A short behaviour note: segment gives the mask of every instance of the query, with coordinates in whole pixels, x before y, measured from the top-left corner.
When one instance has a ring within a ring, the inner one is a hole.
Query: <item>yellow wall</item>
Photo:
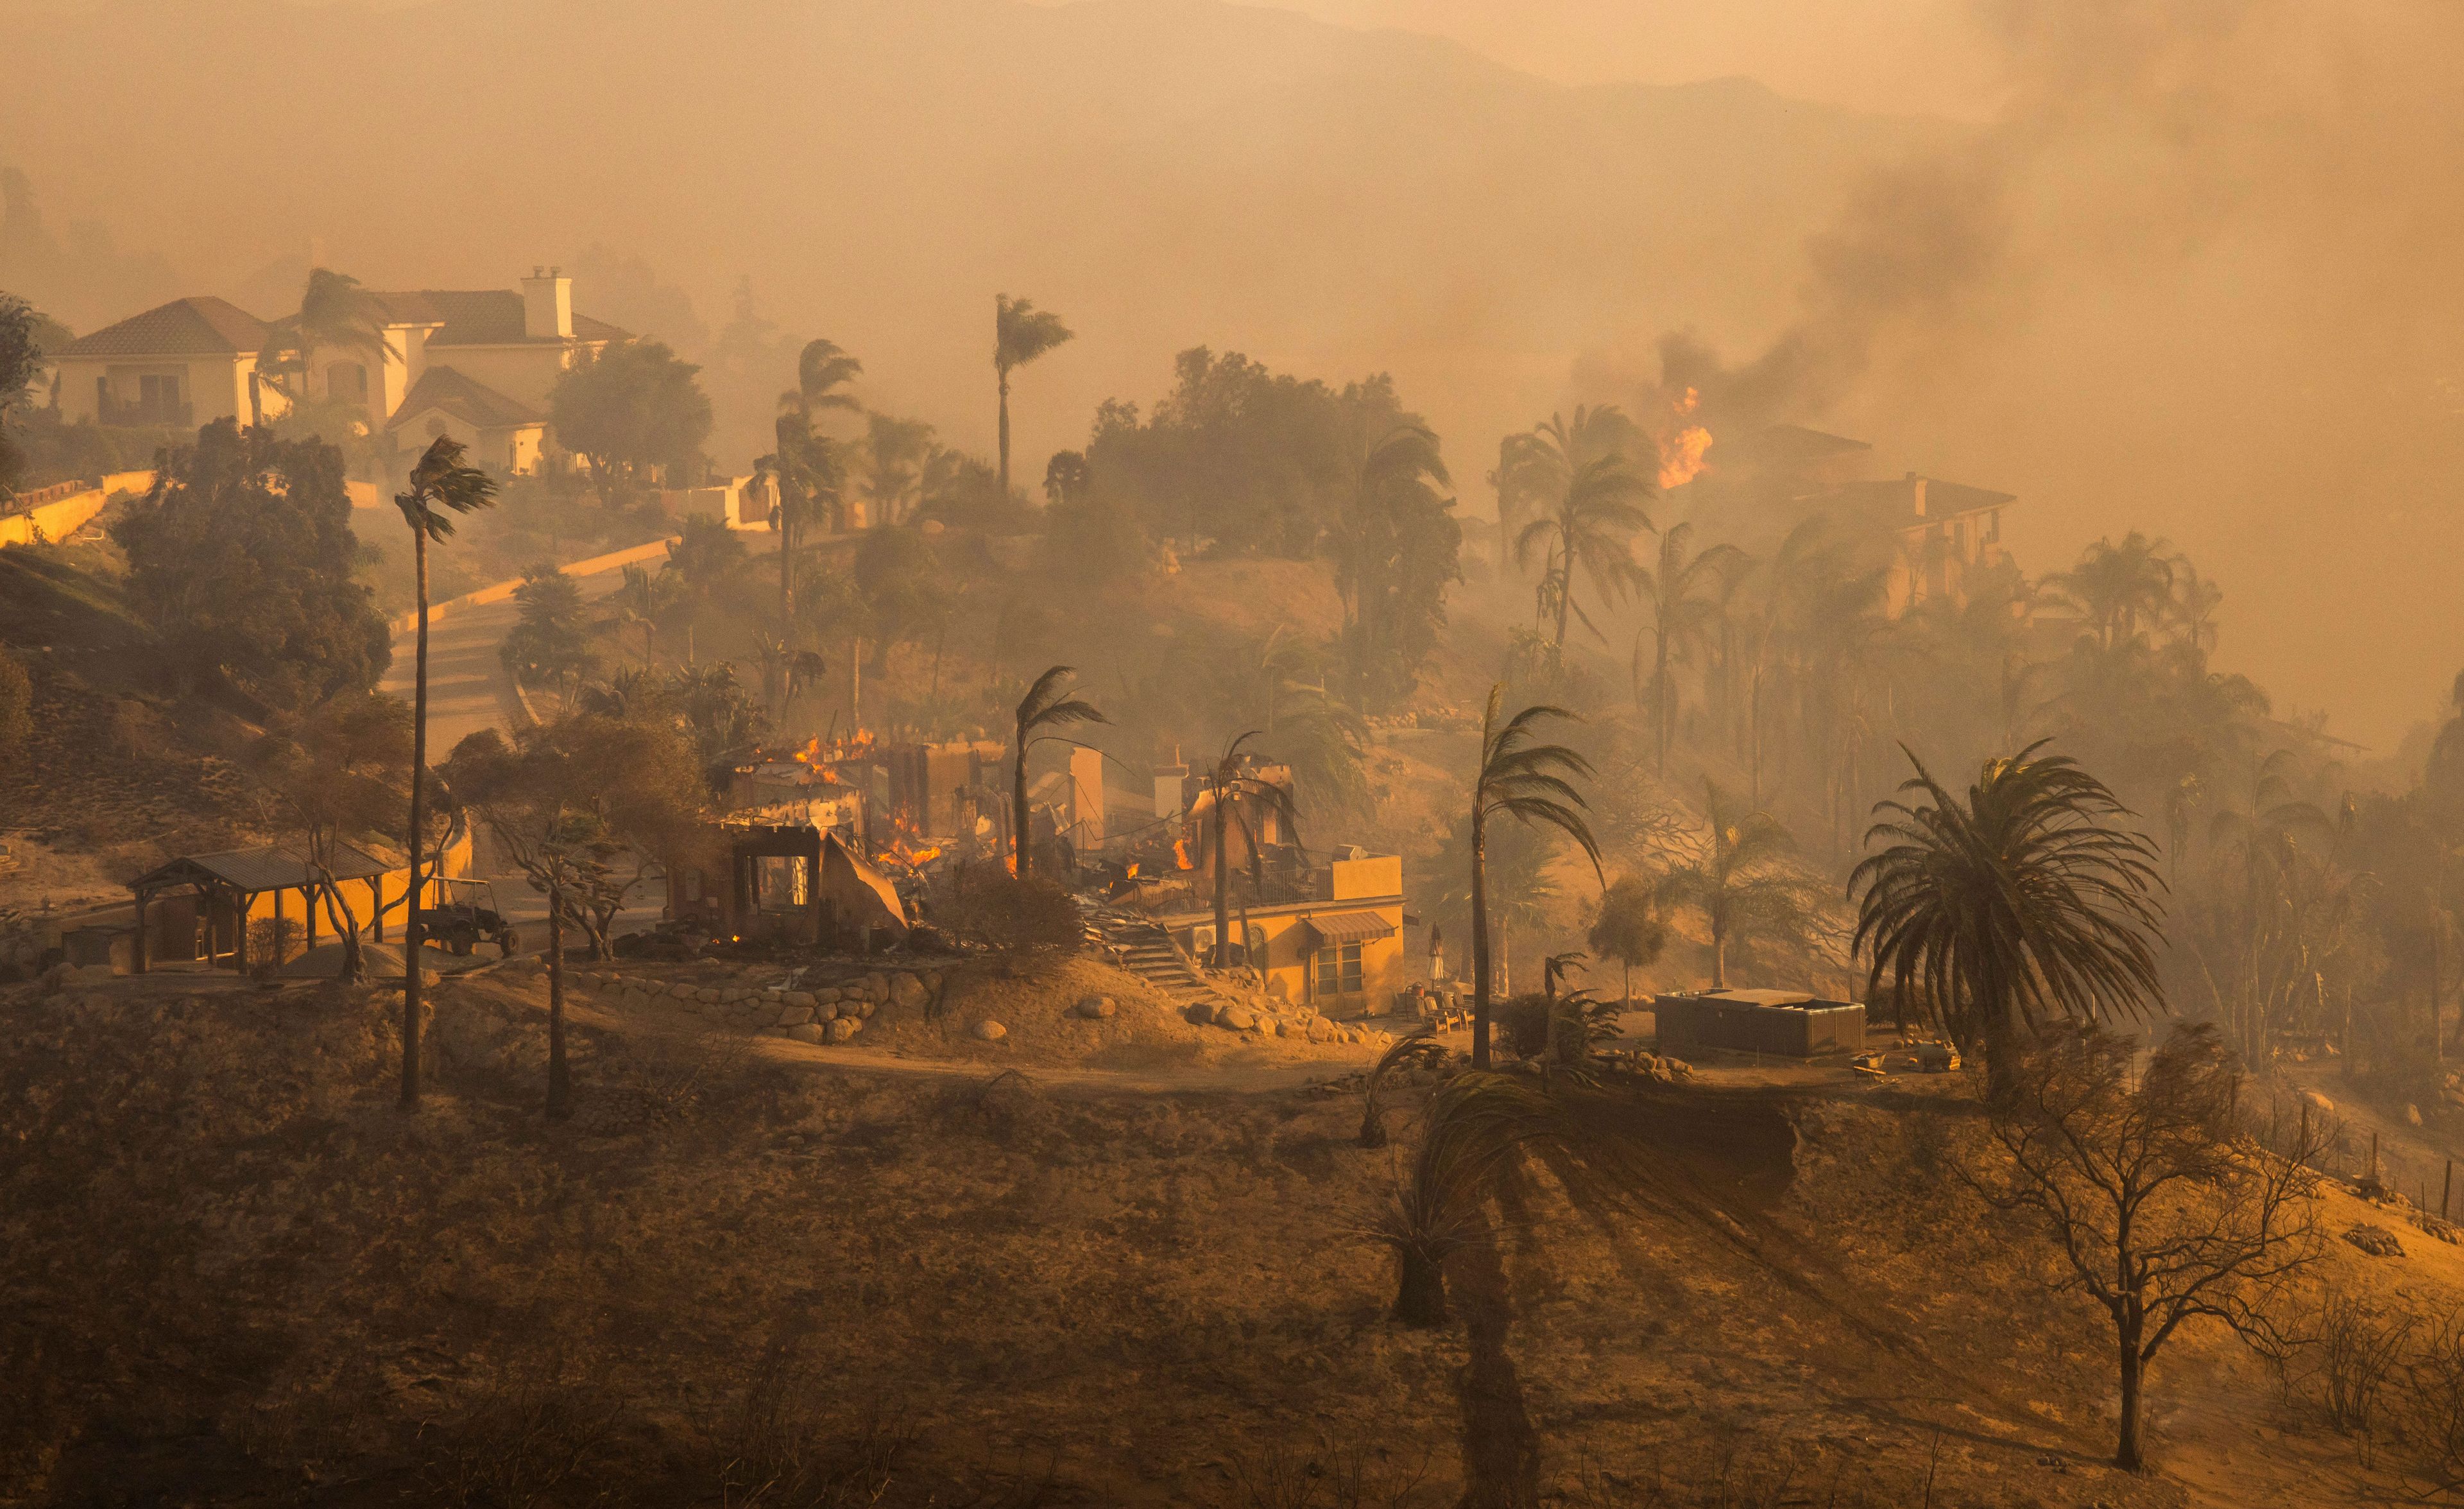
[[[1359,859],[1332,861],[1330,897],[1334,900],[1399,896],[1403,892],[1400,855],[1375,855]]]
[[[1394,995],[1408,984],[1404,962],[1401,902],[1379,906],[1345,908],[1374,912],[1396,929],[1394,936],[1362,943],[1363,989],[1359,994],[1323,1000],[1312,995],[1311,972],[1315,937],[1297,913],[1251,914],[1247,925],[1263,937],[1265,993],[1280,999],[1315,1005],[1324,1014],[1342,1016],[1389,1012]],[[1396,866],[1392,886],[1375,894],[1392,897],[1399,886],[1399,858],[1383,856],[1382,862]],[[1236,907],[1230,920],[1237,942],[1243,922]],[[1180,936],[1184,946],[1190,946],[1190,934],[1185,929]],[[1375,859],[1358,862],[1374,866],[1382,860]],[[1316,910],[1336,910],[1321,903]],[[1198,925],[1211,929],[1211,921]]]
[[[577,346],[544,343],[517,345],[484,345],[439,347],[426,353],[428,363],[450,366],[479,383],[544,412],[554,382],[572,362]]]

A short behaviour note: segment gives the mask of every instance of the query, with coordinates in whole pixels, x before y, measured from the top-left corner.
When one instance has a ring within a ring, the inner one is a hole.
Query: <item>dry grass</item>
[[[2030,1262],[1980,1227],[1935,1167],[1962,1135],[1957,1103],[1790,1106],[1803,1141],[1709,1162],[1675,1146],[1677,1198],[1572,1205],[1551,1168],[1535,1163],[1491,1213],[1496,1237],[1457,1265],[1458,1327],[1414,1334],[1391,1326],[1392,1258],[1353,1236],[1392,1180],[1396,1153],[1359,1149],[1354,1098],[1303,1094],[1093,1095],[987,1069],[979,1077],[860,1076],[781,1062],[720,1040],[575,1032],[580,1116],[559,1128],[539,1117],[535,1024],[465,986],[440,990],[438,1088],[416,1118],[393,1110],[386,997],[305,988],[75,1006],[0,996],[0,1503],[140,1502],[812,1505],[1192,1503],[1305,1509],[1537,1501],[1706,1505],[1915,1503],[1929,1474],[1937,1505],[2168,1505],[2176,1491],[2101,1469],[2103,1380],[2094,1321],[2024,1289]],[[1392,1118],[1408,1149],[1421,1097],[1403,1091]]]

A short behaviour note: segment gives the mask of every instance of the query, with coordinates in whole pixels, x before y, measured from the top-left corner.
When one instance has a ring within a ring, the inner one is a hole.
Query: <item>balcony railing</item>
[[[131,427],[187,427],[193,423],[192,405],[187,402],[169,403],[144,400],[120,401],[105,398],[99,404],[98,422],[105,426]]]

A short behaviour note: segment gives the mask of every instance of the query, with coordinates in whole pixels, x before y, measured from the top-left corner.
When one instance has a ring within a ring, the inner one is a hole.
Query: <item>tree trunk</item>
[[[1997,997],[1987,1009],[1982,1024],[1987,1056],[1988,1100],[1994,1105],[2010,1105],[2018,1092],[2018,1033],[2008,1003]]]
[[[1216,934],[1212,963],[1216,968],[1229,967],[1228,943],[1229,910],[1228,885],[1227,821],[1228,792],[1220,785],[1216,788],[1211,819],[1214,851],[1213,859],[1214,916]]]
[[[425,530],[414,525],[416,606],[413,742],[409,795],[408,890],[406,901],[404,1003],[402,1020],[402,1060],[399,1104],[406,1111],[416,1109],[420,1096],[421,954],[425,940],[423,879],[426,725],[429,631],[429,578]]]
[[[1029,872],[1028,843],[1027,748],[1027,728],[1022,717],[1016,724],[1016,744],[1017,756],[1014,779],[1013,810],[1013,832],[1014,872],[1020,880],[1027,879]]]
[[[1727,989],[1725,964],[1727,927],[1715,909],[1713,916],[1712,936],[1712,989]]]
[[[565,1040],[563,970],[562,893],[551,892],[547,898],[549,1014],[548,1019],[548,1079],[546,1114],[550,1121],[563,1121],[570,1116],[570,1081]]]
[[[1563,558],[1563,578],[1561,584],[1560,600],[1556,607],[1556,618],[1554,645],[1559,656],[1562,669],[1562,653],[1568,634],[1575,560],[1570,542]]]
[[[1398,1289],[1391,1319],[1401,1324],[1418,1328],[1434,1328],[1447,1323],[1448,1316],[1444,1276],[1441,1262],[1405,1248],[1398,1249]]]
[[[1668,637],[1664,630],[1656,633],[1655,673],[1656,751],[1655,773],[1664,775],[1666,759],[1673,737],[1673,686],[1670,679]]]
[[[2145,1467],[2142,1432],[2144,1365],[2137,1333],[2141,1328],[2126,1321],[2119,1322],[2122,1333],[2119,1343],[2120,1387],[2120,1417],[2115,1466],[2138,1473]]]
[[[359,938],[356,913],[329,874],[320,877],[320,890],[325,899],[329,919],[335,925],[341,946],[342,953],[341,978],[345,984],[358,985],[366,982],[366,971]]]
[[[1490,1067],[1491,982],[1489,972],[1489,943],[1485,868],[1485,815],[1476,794],[1471,825],[1472,873],[1471,877],[1473,1007],[1472,1068],[1485,1071]],[[1442,1314],[1442,1276],[1436,1277],[1439,1308]],[[1409,1261],[1407,1257],[1405,1290],[1410,1291]]]
[[[1005,499],[1009,495],[1011,473],[1010,461],[1011,452],[1010,423],[1007,405],[1009,387],[1006,367],[998,369],[999,404],[998,434],[999,482]]]

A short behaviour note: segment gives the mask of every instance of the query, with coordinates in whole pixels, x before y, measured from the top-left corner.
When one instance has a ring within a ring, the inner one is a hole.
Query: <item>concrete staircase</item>
[[[1148,982],[1183,1010],[1200,1002],[1210,1006],[1231,1004],[1231,999],[1205,981],[1177,948],[1161,925],[1135,915],[1108,908],[1091,911],[1087,918],[1089,943],[1130,972]]]

